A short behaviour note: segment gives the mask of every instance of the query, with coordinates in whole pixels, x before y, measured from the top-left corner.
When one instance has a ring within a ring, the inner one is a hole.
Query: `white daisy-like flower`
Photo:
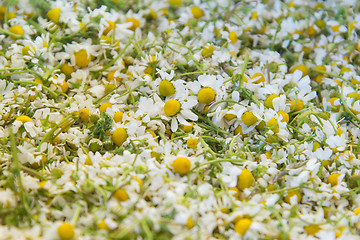
[[[190,125],[190,123],[186,120],[196,121],[198,120],[198,116],[190,110],[198,103],[196,96],[190,96],[185,99],[170,99],[165,102],[163,106],[163,110],[164,114],[162,114],[162,118],[165,120],[171,121],[170,126],[171,124],[171,131],[175,132],[178,128],[178,124],[186,125]]]

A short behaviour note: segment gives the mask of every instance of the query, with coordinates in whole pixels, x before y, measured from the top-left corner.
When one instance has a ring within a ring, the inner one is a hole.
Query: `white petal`
[[[178,123],[176,119],[176,118],[173,117],[171,123],[171,130],[172,132],[176,132],[178,128]]]

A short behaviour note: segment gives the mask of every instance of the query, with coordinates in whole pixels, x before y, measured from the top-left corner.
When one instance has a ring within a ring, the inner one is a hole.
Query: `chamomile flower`
[[[171,131],[174,132],[178,129],[179,123],[183,125],[190,125],[190,123],[186,120],[196,121],[198,118],[198,116],[190,110],[197,104],[197,100],[194,96],[190,96],[185,99],[170,99],[165,102],[163,106],[163,110],[164,114],[162,118],[167,120],[170,121]]]

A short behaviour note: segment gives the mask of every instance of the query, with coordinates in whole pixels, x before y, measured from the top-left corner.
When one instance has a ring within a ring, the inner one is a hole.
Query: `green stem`
[[[71,115],[66,117],[55,126],[44,136],[39,144],[37,150],[36,149],[37,153],[40,149],[41,144],[48,140],[51,135],[58,129],[59,129],[61,125],[65,123],[65,122],[71,118],[73,117]]]
[[[37,86],[39,83],[34,82],[30,81],[12,81],[16,84],[28,84]],[[51,90],[51,89],[44,85],[41,85],[42,87],[43,88],[49,92],[53,97],[57,98],[58,96],[58,94]]]
[[[46,178],[41,175],[41,174],[36,171],[32,169],[22,165],[21,168],[23,171],[30,173],[30,174],[35,176],[42,180],[46,180]]]
[[[79,219],[81,211],[81,206],[78,204],[70,221],[71,225],[75,226],[77,222]]]
[[[351,87],[355,89],[357,87],[348,80],[338,75],[328,72],[317,69],[312,69],[315,71],[319,73],[328,75],[334,77],[338,78],[344,81],[345,82],[347,82]]]
[[[43,78],[46,80],[49,78],[53,71],[54,72],[56,70],[61,68],[63,64],[59,64],[53,68],[46,71]]]
[[[212,155],[213,159],[216,158],[216,154],[203,139],[202,137],[199,137],[199,139],[204,148]]]
[[[212,69],[214,70],[200,71],[193,72],[183,73],[175,76],[174,79],[176,79],[183,76],[198,74],[201,74],[213,72],[216,70]]]
[[[5,34],[16,39],[18,39],[23,38],[23,35],[21,35],[15,34],[11,32],[4,29],[0,28],[0,32]]]

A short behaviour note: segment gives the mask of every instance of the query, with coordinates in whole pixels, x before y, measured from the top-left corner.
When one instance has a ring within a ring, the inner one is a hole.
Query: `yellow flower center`
[[[75,71],[73,67],[66,63],[62,65],[61,70],[64,74],[68,76]]]
[[[182,0],[168,0],[169,5],[173,7],[178,7],[182,5]]]
[[[33,122],[31,118],[25,115],[22,115],[18,117],[14,120],[19,121],[23,122],[21,123],[29,122]]]
[[[234,32],[230,32],[229,35],[230,43],[233,44],[236,42],[238,37],[236,33]]]
[[[213,54],[214,48],[215,47],[211,45],[207,47],[205,47],[202,51],[202,56],[206,58],[207,57],[211,57]]]
[[[31,46],[26,46],[22,48],[22,55],[25,56],[29,56],[33,57],[35,54],[35,48]]]
[[[232,113],[228,114],[226,114],[225,113],[224,118],[229,121],[237,117],[235,114],[230,114]]]
[[[180,157],[176,159],[175,160],[173,163],[173,168],[175,172],[181,174],[185,174],[189,172],[191,167],[191,163],[190,160],[184,157]]]
[[[165,96],[165,97],[173,95],[176,91],[174,86],[170,81],[166,80],[162,80],[159,85],[159,91],[160,95]]]
[[[252,112],[246,111],[246,113],[245,111],[241,117],[242,120],[245,125],[250,126],[254,124],[258,121],[258,119]]]
[[[103,31],[103,35],[107,35],[110,31],[114,29],[115,25],[115,22],[111,21],[106,21],[108,25],[106,29]]]
[[[198,144],[198,140],[195,138],[189,138],[187,141],[187,147],[192,149],[196,149]]]
[[[252,174],[249,170],[245,169],[243,169],[238,177],[238,179],[237,186],[239,190],[243,190],[247,188],[251,187],[254,182],[254,178]]]
[[[191,13],[192,13],[194,18],[198,19],[204,16],[204,12],[198,7],[192,7],[191,9]]]
[[[62,84],[61,83],[60,87],[63,93],[64,93],[68,92],[69,87],[66,81],[64,80]]]
[[[110,230],[109,226],[107,225],[104,219],[100,221],[97,225],[98,228],[104,230]]]
[[[304,229],[308,235],[316,236],[314,235],[322,229],[317,225],[315,224],[310,224],[312,225],[305,226]]]
[[[277,98],[278,97],[280,96],[276,94],[272,94],[268,96],[264,103],[264,106],[268,108],[274,108],[273,103],[273,99]]]
[[[60,8],[55,8],[50,10],[49,10],[47,14],[48,19],[53,22],[57,24],[59,22],[60,14],[60,10],[61,12]]]
[[[107,77],[108,81],[116,81],[121,82],[121,78],[118,76],[114,76],[116,71],[112,71],[108,73]]]
[[[285,202],[289,204],[291,203],[291,199],[294,197],[297,197],[297,203],[300,203],[302,199],[302,195],[300,191],[298,190],[293,190],[289,192],[288,192],[284,199]]]
[[[126,191],[125,190],[120,188],[121,189],[116,190],[114,194],[113,195],[114,198],[121,202],[127,201],[129,198],[129,197]]]
[[[252,223],[252,220],[247,218],[241,218],[243,219],[239,219],[236,223],[234,227],[234,231],[242,236],[245,235],[245,234],[250,227]]]
[[[257,79],[253,82],[256,84],[260,83],[265,82],[265,78],[263,74],[259,72],[255,73],[251,78],[252,79]]]
[[[81,49],[81,50],[75,53],[75,64],[80,68],[88,66],[88,65],[91,61],[91,55],[87,53],[88,52],[84,49]]]
[[[290,73],[293,73],[297,70],[301,71],[303,74],[303,76],[309,75],[308,74],[309,71],[306,65],[302,64],[299,65],[295,66],[290,70]]]
[[[118,146],[121,146],[126,140],[128,136],[126,130],[123,128],[117,128],[114,132],[112,136],[112,139],[114,143]]]
[[[190,216],[187,220],[186,227],[187,225],[188,229],[192,229],[194,227],[194,223],[191,217]]]
[[[190,123],[190,125],[183,125],[181,129],[186,133],[190,133],[188,132],[192,131],[193,127],[193,123]]]
[[[341,174],[335,173],[334,173],[328,176],[328,183],[332,184],[330,185],[333,186],[334,186],[338,184],[340,182],[338,182],[340,175]]]
[[[202,88],[198,93],[197,98],[198,96],[198,101],[201,103],[208,104],[214,101],[215,99],[216,94],[214,90],[212,88],[208,87],[204,88]]]
[[[86,122],[89,118],[89,109],[85,108],[84,108],[80,110],[79,113],[79,117],[81,121]]]
[[[277,113],[282,116],[281,122],[285,122],[288,123],[289,121],[289,115],[287,113],[282,110],[281,110]]]
[[[10,27],[9,32],[10,32],[17,35],[23,35],[24,33],[24,31],[22,27],[18,25],[13,25],[15,26]],[[16,39],[16,37],[11,36],[11,38]]]
[[[266,123],[267,127],[271,129],[274,133],[278,133],[279,132],[279,128],[277,120],[275,118],[271,118],[267,123],[267,125]]]
[[[300,111],[304,109],[304,102],[302,100],[296,99],[298,100],[292,100],[290,103],[290,108],[292,112],[296,112]]]
[[[99,108],[100,113],[103,113],[101,112],[106,111],[107,108],[112,108],[112,104],[110,103],[103,103]]]
[[[166,102],[164,106],[164,110],[166,115],[170,117],[174,116],[180,111],[181,107],[181,105],[179,101],[175,100],[170,100]]]
[[[118,122],[122,122],[123,114],[123,112],[119,111],[115,113],[113,118],[116,123]]]
[[[140,27],[140,21],[138,19],[134,18],[129,18],[125,21],[127,22],[131,22],[132,24],[133,25],[127,28],[131,30],[134,31],[136,30],[136,28]]]
[[[58,227],[57,231],[59,236],[62,240],[69,240],[73,238],[75,234],[74,227],[69,223],[63,223]]]

